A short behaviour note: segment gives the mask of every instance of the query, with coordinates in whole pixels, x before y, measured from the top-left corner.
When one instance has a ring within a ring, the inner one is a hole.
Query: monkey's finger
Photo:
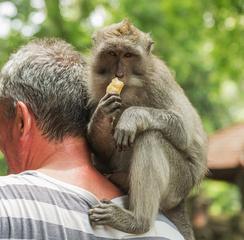
[[[116,109],[111,110],[111,112],[107,113],[111,116],[110,117],[114,118],[112,117],[116,118],[119,114],[121,111],[121,109],[119,108],[114,108]]]
[[[106,109],[107,108],[111,106],[109,105],[112,105],[116,103],[117,104],[121,104],[121,100],[117,100],[119,101],[115,101],[103,102],[99,103],[98,107],[103,108],[101,109]]]
[[[116,95],[120,96],[117,94],[106,93],[101,99],[100,102],[102,102],[109,98],[110,97],[114,95]]]
[[[110,204],[111,202],[112,201],[106,200],[107,203],[110,203],[108,204],[103,204],[106,205],[106,208],[100,208],[101,205],[98,205],[98,207],[91,209],[88,211],[89,215],[90,222],[91,221],[92,221],[96,222],[101,220],[108,219],[112,217],[112,210],[111,205],[113,204]]]
[[[114,138],[116,147],[118,147],[118,142],[121,140],[118,140],[122,137],[121,134],[120,129],[119,131],[116,127],[114,131],[114,137],[113,135]]]
[[[91,213],[95,210],[93,209],[101,208],[101,209],[109,207],[107,206],[109,205],[105,203],[101,203],[101,204],[96,205],[92,207],[92,208],[88,210],[88,213]]]
[[[105,108],[107,112],[107,113],[111,113],[115,111],[116,110],[121,108],[121,103],[117,102],[115,102],[111,104],[106,107]]]
[[[122,143],[124,134],[122,130],[120,130],[119,132],[118,130],[117,137],[115,140],[116,140],[116,146],[119,150],[120,151],[123,149],[121,147]]]
[[[108,220],[103,220],[99,221],[98,219],[98,221],[94,221],[95,224],[98,225],[107,225],[112,222],[110,221],[107,219]]]
[[[112,202],[112,201],[108,199],[103,199],[99,201],[102,203],[107,204],[113,203]]]
[[[111,214],[107,213],[103,214],[96,214],[90,215],[89,219],[90,217],[90,221],[91,220],[96,222],[97,221],[111,218]]]
[[[107,94],[101,98],[99,102],[99,104],[104,102],[112,95],[109,94]]]
[[[108,200],[102,200],[100,201],[101,203],[94,206],[90,209],[89,208],[88,212],[94,212],[92,211],[96,208],[105,208],[103,209],[110,207],[114,205],[112,201]]]
[[[109,216],[111,217],[112,216],[111,213],[113,212],[109,211],[107,210],[109,209],[102,209],[98,208],[97,210],[96,208],[96,212],[93,212],[89,217],[90,219],[94,219],[98,218],[102,219],[103,218],[107,218],[103,216],[105,216],[109,217]]]
[[[135,139],[136,133],[132,133],[129,138],[129,146],[131,147],[133,144]]]
[[[117,101],[117,102],[121,101],[121,99],[119,95],[106,94],[103,98],[101,98],[98,105],[102,107],[106,105],[111,103],[112,102]]]
[[[121,99],[120,96],[116,95],[113,95],[103,101],[103,105],[106,106],[111,104],[115,102],[117,102],[121,103]]]
[[[126,145],[125,143],[125,147],[123,143],[127,141],[125,138],[126,138],[126,134],[123,130],[123,133],[121,141],[119,147],[120,151],[122,151],[126,150]]]
[[[121,113],[121,108],[114,110],[114,113],[113,111],[112,116],[116,117],[117,116]]]
[[[105,208],[98,208],[100,207],[92,209],[92,211],[88,211],[89,215],[100,214],[104,214],[108,213],[108,210]]]
[[[118,132],[118,130],[116,129],[112,130],[114,131],[113,137],[117,145]]]
[[[122,147],[123,152],[124,151],[128,149],[128,147],[129,143],[128,145],[129,138],[129,134],[128,133],[124,135],[126,136],[123,137]]]

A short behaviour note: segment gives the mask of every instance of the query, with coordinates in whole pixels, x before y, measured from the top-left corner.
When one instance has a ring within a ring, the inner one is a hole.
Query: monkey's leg
[[[107,224],[122,231],[133,233],[142,233],[148,231],[159,209],[166,210],[176,208],[172,211],[170,216],[186,239],[190,240],[194,239],[190,225],[186,214],[181,207],[175,208],[186,197],[193,185],[193,175],[198,173],[192,172],[191,163],[166,140],[160,132],[152,131],[148,131],[138,136],[134,146],[131,166],[130,171],[130,183],[129,206],[129,210],[123,209],[110,202],[104,203],[92,210],[91,220],[98,224]]]
[[[194,237],[191,225],[184,205],[184,201],[194,184],[194,180],[192,176],[198,172],[193,173],[193,168],[189,160],[166,139],[164,137],[162,133],[158,131],[148,131],[140,135],[135,143],[134,152],[131,165],[130,188],[130,198],[129,207],[138,222],[139,231],[145,232],[150,225],[152,224],[159,209],[166,210],[171,210],[169,216],[186,240],[194,240]]]
[[[161,144],[163,144],[165,154],[170,164],[170,169],[169,188],[170,190],[167,194],[166,192],[162,194],[162,199],[160,205],[160,209],[164,210],[164,211],[169,218],[176,226],[185,238],[187,240],[194,240],[194,236],[192,228],[189,219],[185,204],[185,200],[188,194],[193,187],[195,183],[195,178],[201,170],[197,169],[196,168],[183,153],[180,152],[171,145],[168,141],[161,137]]]
[[[148,231],[158,212],[161,198],[162,192],[168,192],[169,180],[169,164],[167,159],[166,159],[163,147],[160,147],[160,137],[155,132],[151,131],[149,132],[145,132],[138,136],[133,149],[130,171],[130,182],[129,205],[129,210],[123,209],[110,202],[106,203],[106,202],[90,210],[90,220],[97,224],[107,224],[122,231],[132,233],[143,233]]]

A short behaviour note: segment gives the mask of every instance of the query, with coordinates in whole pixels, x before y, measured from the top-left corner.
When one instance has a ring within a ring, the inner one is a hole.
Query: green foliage
[[[3,158],[3,156],[0,151],[0,176],[6,175],[7,171],[7,168]]]
[[[215,216],[222,214],[227,216],[231,216],[237,213],[241,210],[240,199],[240,194],[238,190],[237,186],[220,181],[206,180],[202,183],[201,188],[201,193],[204,197],[209,199],[212,203],[209,209],[209,211],[210,215]]]

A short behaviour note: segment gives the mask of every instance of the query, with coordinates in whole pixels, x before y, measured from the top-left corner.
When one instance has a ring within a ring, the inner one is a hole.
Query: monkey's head
[[[145,63],[151,55],[152,46],[153,42],[149,34],[143,32],[138,29],[127,20],[123,20],[122,22],[116,23],[102,29],[96,32],[93,37],[93,62],[92,66],[93,73],[101,78],[108,83],[113,77],[117,77],[124,82],[127,86],[139,84],[138,80],[141,76],[145,74],[147,64]],[[134,78],[134,81],[130,80]]]

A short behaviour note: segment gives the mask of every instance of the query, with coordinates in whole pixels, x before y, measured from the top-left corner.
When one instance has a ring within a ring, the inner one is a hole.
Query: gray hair
[[[10,59],[3,68],[0,77],[0,98],[11,99],[13,108],[16,101],[23,101],[33,113],[37,122],[37,126],[42,130],[43,134],[51,140],[61,140],[67,136],[84,136],[88,115],[86,107],[87,103],[86,64],[78,52],[74,51],[73,47],[62,40],[54,39],[41,39],[32,41],[12,55]],[[8,112],[13,112],[9,108]]]

